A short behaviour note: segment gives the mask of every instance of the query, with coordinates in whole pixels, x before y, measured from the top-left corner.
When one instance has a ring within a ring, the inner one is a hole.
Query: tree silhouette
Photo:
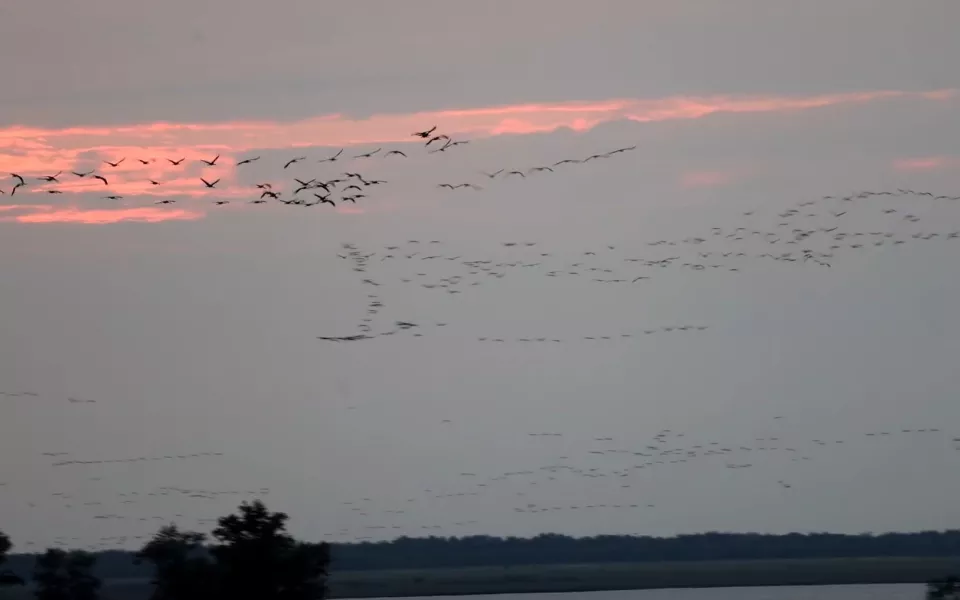
[[[286,533],[287,514],[269,512],[261,501],[240,504],[239,513],[220,518],[212,536],[219,543],[207,549],[202,546],[204,535],[192,532],[181,532],[174,526],[162,528],[137,556],[139,560],[149,561],[154,565],[156,590],[152,600],[196,600],[215,597],[236,600],[317,600],[325,597],[327,569],[330,559],[329,544],[303,543]]]
[[[952,576],[942,580],[931,581],[927,583],[926,599],[930,600],[960,600],[960,579],[956,576]]]
[[[190,531],[181,531],[173,524],[160,529],[135,557],[136,562],[151,562],[155,569],[153,600],[200,600],[213,597],[216,581],[212,563],[203,545],[205,538],[204,534]]]
[[[287,514],[281,513],[270,513],[260,500],[239,505],[239,514],[222,517],[212,536],[222,544],[210,549],[223,576],[223,596],[240,600],[312,600],[325,597],[327,568],[329,564],[329,544],[312,544],[299,542],[286,533]]]
[[[67,552],[59,549],[48,549],[44,554],[37,557],[32,578],[37,585],[36,598],[40,600],[96,600],[99,596],[100,580],[91,573],[96,560],[95,555],[81,551]]]
[[[10,570],[0,570],[0,587],[7,587],[17,585],[21,586],[25,585],[25,581]],[[7,535],[0,531],[0,565],[5,564],[9,552],[13,546]]]

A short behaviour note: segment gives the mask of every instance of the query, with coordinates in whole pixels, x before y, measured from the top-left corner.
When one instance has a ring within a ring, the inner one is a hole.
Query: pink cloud
[[[680,182],[682,186],[687,188],[716,187],[726,185],[732,182],[736,176],[734,172],[714,170],[715,171],[696,171],[684,173],[681,177]]]
[[[583,132],[608,121],[627,120],[642,122],[699,119],[713,114],[783,112],[904,97],[940,102],[957,97],[957,89],[922,92],[885,91],[807,96],[683,96],[654,99],[614,99],[592,102],[534,103],[399,114],[380,114],[355,119],[340,114],[324,115],[292,122],[246,121],[211,123],[179,123],[161,122],[111,126],[44,128],[17,126],[0,129],[0,172],[16,172],[29,179],[64,171],[96,169],[110,180],[109,187],[89,177],[81,179],[69,174],[57,184],[46,185],[34,180],[18,193],[42,193],[52,188],[67,192],[110,195],[160,197],[180,196],[197,198],[250,196],[254,191],[238,184],[235,162],[250,153],[277,149],[417,143],[410,132],[435,125],[447,134],[477,138],[544,133],[564,129]],[[731,176],[707,172],[686,174],[682,180],[689,186],[722,185]],[[148,208],[140,216],[145,220],[182,213]],[[222,179],[215,191],[204,188],[198,177]],[[223,156],[215,169],[201,166],[200,159],[209,159],[218,153]],[[109,167],[102,161],[127,157],[119,167]],[[96,214],[76,217],[76,222],[96,222]],[[181,166],[171,165],[166,159],[186,159]],[[156,160],[142,165],[136,158],[152,158]],[[905,163],[905,169],[920,168],[919,163]],[[64,219],[75,213],[60,213]],[[152,186],[149,179],[162,182]],[[32,222],[44,222],[37,216]]]
[[[926,157],[897,159],[893,164],[895,169],[903,171],[925,171],[960,167],[960,157],[950,156],[930,156]]]
[[[3,220],[34,224],[51,223],[109,224],[123,222],[130,222],[153,223],[172,220],[195,220],[203,217],[204,213],[195,210],[179,209],[166,209],[151,207],[143,207],[112,209],[85,209],[73,207],[54,209],[47,208],[43,210],[26,214],[3,219]]]

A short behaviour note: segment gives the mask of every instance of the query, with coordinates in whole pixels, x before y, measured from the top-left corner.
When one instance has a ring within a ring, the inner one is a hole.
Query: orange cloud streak
[[[910,158],[896,160],[893,165],[895,169],[905,171],[925,171],[960,167],[960,158],[952,156],[929,156],[931,157]]]
[[[120,126],[90,126],[53,129],[18,126],[0,129],[0,172],[14,172],[32,178],[64,171],[96,169],[110,180],[109,187],[89,178],[79,179],[70,174],[52,187],[67,192],[102,194],[199,197],[216,195],[228,197],[249,196],[252,192],[236,185],[236,159],[252,152],[290,148],[332,147],[411,142],[410,132],[435,125],[448,134],[475,138],[544,133],[564,128],[584,132],[602,123],[619,120],[642,122],[695,119],[718,113],[749,113],[802,110],[844,104],[854,104],[892,98],[918,98],[936,102],[956,98],[957,89],[923,92],[883,91],[798,97],[770,96],[741,96],[671,97],[659,99],[617,99],[594,102],[541,103],[403,114],[379,114],[357,120],[337,114],[289,122],[247,121],[216,123],[151,123]],[[223,155],[217,169],[197,168],[199,159],[217,154]],[[215,192],[204,189],[198,177],[223,178]],[[115,169],[102,162],[127,156],[127,160]],[[36,181],[20,192],[48,190]],[[171,166],[166,159],[187,158],[181,167]],[[135,158],[157,157],[157,161],[143,166]],[[147,179],[162,181],[160,186],[152,186]],[[166,215],[179,214],[174,211],[160,211]]]
[[[717,187],[731,183],[735,177],[734,173],[726,171],[697,171],[693,172],[684,173],[681,178],[681,186],[689,188],[712,187]]]
[[[154,223],[172,220],[195,220],[203,217],[205,213],[197,211],[184,209],[164,209],[152,207],[143,207],[112,209],[85,209],[73,207],[55,209],[47,209],[33,213],[6,218],[0,220],[34,224],[47,223],[109,224],[123,222],[131,222]]]

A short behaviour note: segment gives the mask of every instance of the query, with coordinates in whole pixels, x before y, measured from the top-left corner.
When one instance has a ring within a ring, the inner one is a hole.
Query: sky
[[[0,293],[0,524],[22,552],[50,546],[136,548],[167,521],[200,530],[252,497],[290,514],[292,532],[307,539],[376,540],[406,535],[671,534],[710,531],[914,531],[958,526],[960,406],[956,401],[960,327],[953,302],[960,290],[960,77],[950,59],[960,54],[951,26],[960,20],[960,5],[950,0],[910,4],[892,0],[429,1],[132,3],[106,0],[77,4],[39,0],[0,7]],[[340,180],[324,205],[319,187],[297,192],[294,179]],[[411,133],[435,127],[444,138],[429,146]],[[343,202],[349,184],[364,196]],[[358,342],[317,339],[358,335]]]

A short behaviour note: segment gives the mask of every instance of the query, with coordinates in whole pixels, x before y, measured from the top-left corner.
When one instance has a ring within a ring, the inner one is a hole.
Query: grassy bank
[[[331,579],[331,596],[335,598],[364,598],[542,592],[555,592],[682,587],[715,587],[889,583],[920,583],[952,573],[960,573],[960,557],[954,558],[869,558],[677,562],[657,563],[620,563],[436,569],[432,570],[356,571],[338,572]],[[151,592],[148,581],[141,579],[105,580],[103,591],[104,600],[146,600]],[[22,593],[2,597],[23,599],[32,597],[26,589]]]

